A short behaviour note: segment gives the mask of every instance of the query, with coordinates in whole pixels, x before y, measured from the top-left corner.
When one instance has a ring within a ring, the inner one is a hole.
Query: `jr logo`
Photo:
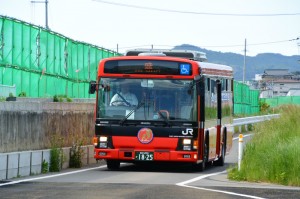
[[[193,135],[193,129],[189,128],[187,128],[185,132],[183,129],[182,134],[185,135],[189,135],[187,134]]]

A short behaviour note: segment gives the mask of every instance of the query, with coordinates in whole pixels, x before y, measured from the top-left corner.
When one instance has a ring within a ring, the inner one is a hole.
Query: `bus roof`
[[[153,60],[162,60],[175,61],[193,63],[197,65],[199,69],[200,75],[204,75],[214,77],[224,77],[233,78],[233,71],[232,67],[226,65],[210,63],[208,62],[202,62],[194,60],[192,60],[188,58],[173,56],[164,56],[160,55],[163,53],[153,52],[145,52],[139,52],[137,55],[133,54],[138,52],[135,52],[130,55],[117,57],[112,57],[104,59],[105,60],[133,60],[131,59],[138,60],[142,60],[146,59]]]
[[[143,53],[149,53],[149,56],[152,52],[153,54],[157,54],[159,53],[169,57],[176,57],[193,60],[202,62],[207,61],[207,58],[205,53],[199,51],[185,50],[178,50],[160,49],[135,49],[131,50],[128,50],[125,54],[125,56],[137,56],[142,54]]]
[[[201,74],[212,76],[222,76],[233,77],[233,71],[232,67],[226,65],[210,63],[206,62],[198,62]]]

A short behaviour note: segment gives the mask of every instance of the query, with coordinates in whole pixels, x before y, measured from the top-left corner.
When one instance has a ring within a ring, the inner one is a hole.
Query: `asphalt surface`
[[[220,167],[209,165],[204,172],[199,172],[186,165],[176,165],[172,164],[137,166],[132,164],[122,164],[120,170],[116,171],[111,171],[106,168],[104,160],[98,164],[80,169],[68,169],[61,172],[13,179],[8,182],[4,182],[0,183],[0,198],[6,199],[17,198],[56,198],[70,199],[77,198],[101,198],[105,199],[118,198],[131,199],[150,198],[172,199],[183,198],[203,198],[207,199],[212,198],[229,199],[242,198],[253,198],[258,199],[265,198],[278,199],[287,198],[300,199],[300,187],[293,187],[263,183],[255,183],[231,181],[227,179],[226,169],[237,162],[237,141],[235,140],[231,153],[226,158],[226,166]]]

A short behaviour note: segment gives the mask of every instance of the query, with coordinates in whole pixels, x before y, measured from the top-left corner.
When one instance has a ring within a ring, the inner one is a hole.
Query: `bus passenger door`
[[[221,135],[221,128],[222,110],[222,88],[221,81],[219,80],[216,81],[217,99],[217,124],[216,129],[217,127],[216,145],[216,155],[218,155],[218,157],[220,153]]]

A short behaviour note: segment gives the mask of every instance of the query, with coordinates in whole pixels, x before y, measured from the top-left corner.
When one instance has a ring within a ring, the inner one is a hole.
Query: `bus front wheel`
[[[109,160],[105,161],[107,162],[107,168],[111,170],[116,170],[120,168],[120,161],[114,160]]]
[[[208,147],[207,140],[203,148],[204,152],[203,154],[203,158],[202,162],[196,165],[197,170],[202,171],[204,171],[205,170],[208,159]]]
[[[227,134],[226,131],[224,132],[223,141],[221,154],[221,158],[220,156],[219,159],[213,163],[217,166],[224,166],[225,162],[226,148],[226,138]]]

